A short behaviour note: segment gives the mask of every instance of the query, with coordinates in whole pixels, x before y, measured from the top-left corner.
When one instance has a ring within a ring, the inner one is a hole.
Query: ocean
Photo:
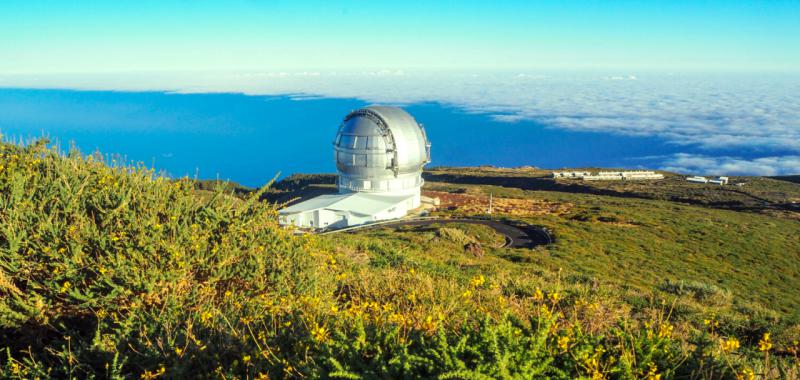
[[[84,91],[29,89],[0,89],[0,132],[6,140],[26,140],[45,136],[64,149],[73,144],[85,153],[96,151],[120,156],[127,163],[140,162],[172,176],[230,180],[249,186],[262,185],[278,174],[285,176],[295,173],[335,173],[332,143],[342,118],[350,111],[369,104],[358,99],[293,96],[256,96],[230,93],[188,94],[153,92]],[[544,168],[582,167],[664,168],[664,160],[692,149],[651,136],[624,135],[597,131],[580,131],[556,128],[529,120],[505,120],[495,114],[466,110],[456,106],[434,102],[422,102],[401,105],[425,126],[432,145],[432,166],[466,166],[489,165],[504,167],[533,166]]]

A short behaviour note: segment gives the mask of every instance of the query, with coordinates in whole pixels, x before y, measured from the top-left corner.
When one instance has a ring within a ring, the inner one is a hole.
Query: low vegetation
[[[516,217],[546,225],[558,232],[558,244],[527,251],[496,248],[500,237],[484,226],[458,224],[318,236],[297,236],[278,226],[275,205],[260,200],[273,190],[241,191],[218,184],[198,191],[193,181],[164,179],[144,167],[110,167],[99,155],[59,154],[41,142],[27,146],[0,144],[0,376],[7,378],[379,378],[481,379],[486,378],[797,378],[800,367],[798,340],[800,329],[791,311],[797,306],[797,221],[648,200],[484,187],[470,190],[508,198],[533,199],[574,205],[566,213]],[[480,244],[485,253],[479,256],[465,250],[468,244]],[[451,191],[453,184],[430,184],[439,191]]]
[[[797,176],[769,177],[730,177],[731,185],[725,186],[706,184],[688,183],[684,176],[662,171],[666,178],[662,180],[632,181],[585,181],[573,179],[551,179],[551,171],[531,168],[506,168],[481,167],[477,168],[434,168],[425,172],[426,181],[455,184],[500,186],[528,190],[580,194],[603,195],[618,197],[663,200],[706,207],[766,214],[771,216],[788,217],[800,220],[800,188],[797,184]],[[595,172],[609,169],[583,168],[575,170]]]

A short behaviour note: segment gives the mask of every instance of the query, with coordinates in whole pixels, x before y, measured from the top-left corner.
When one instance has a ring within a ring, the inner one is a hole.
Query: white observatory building
[[[409,114],[401,108],[384,106],[370,106],[354,111],[347,115],[340,126],[334,142],[334,150],[337,173],[338,194],[323,195],[288,207],[279,211],[280,224],[316,229],[338,228],[403,217],[411,210],[421,206],[422,169],[430,161],[430,145],[423,127]]]

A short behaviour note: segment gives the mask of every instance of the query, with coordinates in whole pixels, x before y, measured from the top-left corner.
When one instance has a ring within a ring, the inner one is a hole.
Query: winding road
[[[532,248],[536,246],[552,243],[554,240],[552,234],[545,228],[537,226],[510,223],[496,220],[458,218],[460,219],[421,218],[417,219],[400,220],[363,225],[325,232],[321,234],[326,234],[346,232],[352,232],[369,229],[389,227],[416,226],[424,226],[438,224],[454,224],[454,223],[483,225],[491,228],[505,237],[506,243],[501,247],[512,248]]]

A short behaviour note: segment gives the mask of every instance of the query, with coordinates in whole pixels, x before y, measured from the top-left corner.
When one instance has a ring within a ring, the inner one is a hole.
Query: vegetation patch
[[[552,247],[529,250],[509,250],[484,246],[485,255],[464,255],[463,241],[491,241],[494,237],[480,226],[446,226],[433,231],[376,229],[354,234],[299,236],[278,226],[275,205],[261,201],[271,189],[243,192],[219,184],[197,191],[194,181],[165,179],[143,167],[108,167],[99,155],[59,154],[41,142],[26,147],[0,144],[0,378],[443,378],[674,378],[797,377],[798,367],[796,333],[800,330],[777,305],[793,305],[796,287],[789,255],[794,240],[781,236],[797,222],[758,216],[741,217],[658,201],[625,201],[549,193],[534,194],[544,199],[640,222],[642,228],[626,229],[553,215],[537,216],[535,220],[559,231],[559,242]],[[721,239],[733,239],[745,229],[765,236],[735,251],[714,235],[730,229]],[[524,255],[530,260],[513,262],[503,255]],[[520,200],[531,195],[519,189],[511,190]],[[679,275],[686,283],[663,282]],[[752,302],[736,302],[750,293]],[[737,275],[745,268],[759,272]]]

